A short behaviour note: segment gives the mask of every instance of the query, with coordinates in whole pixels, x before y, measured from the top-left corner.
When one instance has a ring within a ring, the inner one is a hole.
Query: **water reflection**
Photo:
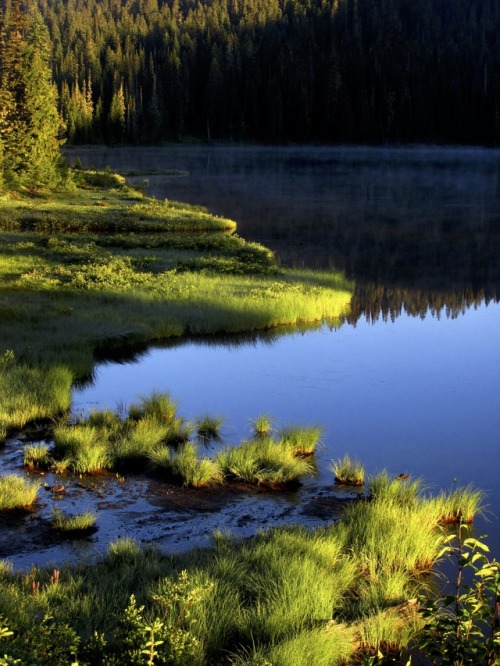
[[[498,303],[500,290],[500,150],[421,148],[408,149],[299,147],[289,148],[217,147],[188,147],[170,146],[165,148],[115,149],[79,149],[72,152],[72,160],[79,154],[83,163],[129,170],[144,170],[143,175],[135,178],[136,183],[147,177],[149,192],[158,197],[183,200],[207,205],[210,211],[237,219],[240,235],[264,243],[275,251],[282,262],[297,267],[342,269],[358,286],[353,305],[353,320],[364,314],[373,319],[377,317],[377,307],[384,316],[393,317],[404,311],[422,316],[429,310],[454,316],[467,307],[492,300]],[[187,173],[184,177],[164,175],[172,169]],[[153,169],[163,170],[163,175],[151,173]]]

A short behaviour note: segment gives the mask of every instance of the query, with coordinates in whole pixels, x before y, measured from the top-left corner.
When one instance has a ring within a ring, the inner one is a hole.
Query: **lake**
[[[410,148],[167,146],[163,147],[76,148],[67,151],[70,163],[79,157],[84,166],[109,167],[121,171],[155,197],[205,204],[211,212],[236,219],[240,236],[271,246],[282,264],[342,270],[356,283],[351,315],[340,325],[278,330],[259,335],[178,341],[146,350],[130,362],[97,364],[93,383],[74,391],[74,412],[128,404],[153,389],[168,390],[178,402],[180,414],[190,419],[208,413],[223,416],[225,441],[236,442],[250,435],[250,420],[266,412],[277,425],[316,424],[323,426],[322,447],[318,454],[319,478],[308,482],[303,492],[308,499],[332,485],[330,461],[347,453],[362,460],[369,474],[382,470],[419,476],[434,490],[472,483],[487,491],[488,518],[475,521],[475,535],[488,534],[493,554],[500,557],[500,303],[500,150],[422,147]],[[238,531],[229,506],[212,526]],[[188,537],[191,544],[206,543],[207,531]],[[294,505],[301,502],[301,494],[280,501]],[[169,548],[168,534],[160,543]]]

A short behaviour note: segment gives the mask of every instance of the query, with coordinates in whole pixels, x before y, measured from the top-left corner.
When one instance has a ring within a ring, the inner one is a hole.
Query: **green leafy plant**
[[[489,550],[488,546],[480,540],[470,537],[464,539],[462,535],[468,526],[462,524],[458,532],[447,537],[441,555],[446,555],[455,565],[456,576],[453,581],[446,581],[450,593],[431,599],[424,599],[421,612],[426,622],[424,626],[419,646],[425,654],[431,657],[434,663],[443,666],[465,666],[469,664],[485,664],[492,666],[500,664],[500,563],[495,560],[489,560],[486,554]]]

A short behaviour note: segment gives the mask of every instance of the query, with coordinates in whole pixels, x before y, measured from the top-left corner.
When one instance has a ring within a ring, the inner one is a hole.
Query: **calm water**
[[[316,484],[331,483],[328,462],[346,453],[361,458],[370,474],[385,467],[395,474],[404,472],[423,477],[434,489],[472,482],[487,490],[491,522],[477,521],[476,533],[489,535],[493,552],[500,557],[500,434],[500,152],[468,149],[264,148],[169,147],[138,149],[85,149],[70,151],[70,161],[78,155],[84,164],[138,172],[130,179],[148,186],[151,195],[205,204],[213,212],[237,219],[242,236],[268,244],[286,264],[341,268],[357,283],[351,318],[339,328],[295,331],[228,340],[192,341],[147,351],[135,363],[98,365],[94,384],[74,393],[74,411],[128,403],[153,389],[168,390],[178,400],[180,413],[188,419],[209,412],[225,417],[225,439],[235,442],[249,434],[249,420],[265,412],[273,416],[278,426],[296,423],[323,425],[323,447],[318,456],[321,475]]]

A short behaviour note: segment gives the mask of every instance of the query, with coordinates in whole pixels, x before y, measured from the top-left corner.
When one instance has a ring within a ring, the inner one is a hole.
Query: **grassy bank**
[[[102,354],[109,347],[188,335],[247,332],[303,322],[317,322],[327,318],[338,318],[348,311],[353,286],[340,274],[287,270],[277,265],[271,252],[260,244],[246,242],[234,233],[235,222],[210,215],[204,208],[151,199],[128,187],[120,176],[106,172],[76,172],[76,185],[61,194],[29,193],[3,196],[0,200],[0,352],[12,354],[2,368],[2,388],[0,400],[0,428],[21,427],[28,420],[63,412],[69,402],[68,375],[73,379],[91,374],[96,351]],[[43,399],[33,393],[28,396],[33,413],[12,408],[20,375],[31,370],[62,373],[55,396],[51,389],[44,391]]]
[[[268,530],[244,542],[227,535],[215,534],[211,549],[171,557],[150,546],[142,548],[128,537],[111,543],[107,553],[94,565],[82,564],[46,570],[36,568],[28,573],[14,573],[6,562],[0,564],[0,653],[25,663],[78,664],[225,664],[261,666],[329,666],[366,663],[407,663],[408,652],[432,634],[425,626],[429,617],[419,611],[419,596],[430,587],[429,571],[446,549],[449,538],[440,525],[435,502],[410,488],[406,493],[408,481],[393,481],[405,488],[399,494],[373,480],[377,493],[370,501],[360,501],[346,510],[337,524],[309,531],[299,527]],[[81,528],[81,516],[75,520],[55,515],[54,524],[57,529]],[[481,576],[499,575],[495,563],[484,568]]]

